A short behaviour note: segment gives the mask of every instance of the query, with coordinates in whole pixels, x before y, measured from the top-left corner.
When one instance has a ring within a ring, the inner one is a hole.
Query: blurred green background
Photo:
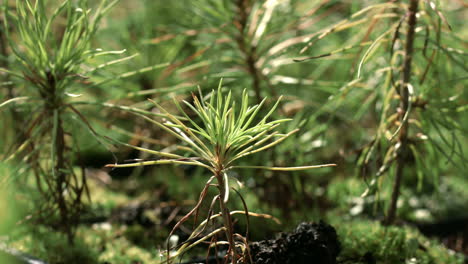
[[[412,109],[408,118],[410,150],[406,157],[401,194],[398,204],[398,224],[406,226],[392,229],[393,241],[380,240],[382,227],[378,224],[385,216],[390,200],[396,167],[395,155],[398,142],[393,136],[399,126],[400,98],[395,88],[401,74],[407,26],[405,20],[409,1],[259,0],[121,0],[103,17],[96,35],[90,42],[90,48],[116,52],[107,56],[91,57],[80,65],[78,74],[94,71],[87,76],[74,80],[67,91],[81,96],[68,98],[85,118],[86,122],[71,114],[65,117],[66,141],[77,146],[70,151],[70,160],[77,175],[84,170],[88,188],[76,233],[77,244],[67,248],[65,238],[45,221],[34,221],[35,204],[40,198],[31,167],[22,157],[1,167],[1,189],[15,186],[19,190],[0,192],[0,209],[7,217],[2,217],[0,232],[13,231],[7,235],[8,245],[53,263],[159,263],[163,243],[173,226],[194,204],[209,175],[206,171],[186,166],[162,166],[108,170],[103,165],[127,160],[155,158],[116,143],[117,141],[157,150],[173,148],[175,138],[124,108],[129,107],[155,113],[154,107],[147,99],[155,100],[177,114],[170,98],[189,101],[198,88],[205,94],[216,88],[222,77],[224,90],[231,90],[237,99],[245,87],[253,104],[266,97],[268,107],[281,95],[285,97],[273,118],[292,118],[280,127],[284,133],[299,127],[299,132],[273,149],[240,162],[245,165],[290,166],[336,163],[338,167],[298,172],[271,172],[259,170],[233,171],[231,175],[246,185],[240,191],[251,211],[271,214],[281,220],[281,225],[265,219],[251,219],[250,240],[269,238],[274,232],[291,230],[298,222],[325,219],[334,225],[344,242],[343,261],[353,259],[356,264],[369,251],[375,252],[376,262],[387,263],[398,256],[401,248],[407,247],[404,263],[461,263],[462,256],[450,253],[468,254],[467,226],[462,224],[459,229],[446,234],[420,233],[416,229],[430,224],[463,222],[468,217],[467,138],[468,133],[467,100],[467,4],[461,0],[443,1],[420,1],[414,48],[411,83],[413,87]],[[21,137],[38,110],[37,95],[29,82],[3,72],[0,76],[0,102],[25,95],[35,99],[26,103],[17,102],[1,108],[0,158],[8,159],[27,139]],[[7,29],[2,23],[0,39],[0,67],[11,70],[19,67],[11,48],[12,43],[23,49],[15,24]],[[60,15],[51,27],[58,40],[66,27],[66,15]],[[95,11],[100,1],[76,1]],[[47,9],[50,14],[62,1],[47,0]],[[184,238],[191,229],[188,223],[177,235]],[[242,208],[242,201],[233,199],[231,208]],[[245,228],[244,219],[238,218],[237,229]],[[427,251],[411,248],[415,240]],[[4,1],[14,13],[15,1]],[[204,249],[196,249],[193,255],[204,255]],[[27,221],[19,227],[13,224],[20,219]],[[24,209],[16,212],[16,201]],[[359,244],[354,237],[368,239]]]

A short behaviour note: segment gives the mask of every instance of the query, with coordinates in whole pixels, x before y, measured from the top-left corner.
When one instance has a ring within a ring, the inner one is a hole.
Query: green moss
[[[140,247],[136,245],[125,235],[128,231],[126,226],[114,226],[106,223],[99,225],[97,224],[90,227],[85,226],[79,227],[76,237],[75,245],[70,246],[64,236],[42,227],[38,227],[32,232],[26,230],[16,239],[7,246],[14,248],[34,257],[46,261],[51,264],[94,264],[111,263],[115,264],[124,263],[140,263],[151,264],[160,263],[160,258],[157,245],[152,245],[154,249],[149,250]]]
[[[57,232],[55,232],[43,227],[39,226],[27,232],[29,233],[22,236],[10,244],[11,247],[21,251],[36,258],[46,261],[51,264],[67,263],[68,264],[79,264],[84,263],[93,264],[97,264],[97,252],[92,247],[88,247],[80,238],[76,238],[74,246],[70,246],[65,236]]]
[[[403,263],[412,264],[463,264],[463,257],[452,252],[444,247],[437,241],[426,238],[416,230],[408,227],[396,227],[398,226],[386,227],[382,226],[377,222],[366,220],[340,221],[336,220],[331,222],[337,230],[342,246],[342,251],[339,256],[340,263],[366,263],[389,264]]]
[[[349,199],[353,197],[359,197],[365,191],[366,187],[365,183],[360,179],[353,177],[345,179],[341,178],[337,178],[328,185],[327,192],[327,198],[334,203],[337,207],[348,208]]]
[[[95,180],[88,180],[88,186],[89,190],[92,195],[90,204],[89,201],[86,201],[87,205],[91,207],[92,209],[103,210],[105,214],[110,214],[113,209],[120,205],[122,205],[130,202],[131,198],[127,195],[125,193],[114,191],[107,187],[103,185],[98,184]]]
[[[80,228],[78,235],[79,237],[83,238],[88,247],[97,249],[98,253],[96,257],[99,263],[141,263],[150,264],[159,263],[159,253],[157,249],[157,245],[153,244],[153,249],[149,250],[135,245],[127,236],[127,232],[133,232],[136,230],[130,229],[126,226],[119,226],[105,223],[98,225],[93,225],[91,228],[85,227]]]

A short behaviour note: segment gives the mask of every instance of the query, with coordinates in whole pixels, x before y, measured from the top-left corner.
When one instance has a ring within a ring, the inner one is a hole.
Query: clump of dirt
[[[336,260],[341,248],[335,229],[331,226],[322,221],[318,223],[302,223],[291,233],[282,233],[275,239],[255,242],[250,245],[250,250],[254,263],[271,264],[305,264],[309,263],[324,264],[335,264]]]

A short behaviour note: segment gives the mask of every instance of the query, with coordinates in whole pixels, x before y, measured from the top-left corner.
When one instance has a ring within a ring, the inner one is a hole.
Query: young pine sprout
[[[200,166],[212,172],[212,177],[208,180],[196,206],[174,227],[173,231],[189,217],[197,212],[210,186],[216,186],[218,193],[214,198],[211,204],[208,220],[219,216],[223,221],[223,227],[211,232],[200,239],[193,239],[199,237],[209,222],[205,219],[189,238],[192,243],[184,243],[172,257],[178,256],[196,244],[208,239],[220,232],[224,232],[229,246],[226,256],[226,260],[232,263],[247,262],[239,252],[245,252],[246,246],[246,240],[239,239],[240,235],[234,233],[231,218],[233,214],[243,213],[243,211],[230,211],[227,206],[230,192],[228,170],[250,168],[272,170],[293,171],[335,166],[335,164],[330,164],[294,167],[247,166],[235,164],[238,159],[272,148],[299,130],[297,129],[285,134],[279,133],[276,128],[291,119],[268,120],[279,104],[281,97],[263,117],[259,116],[260,110],[265,102],[265,98],[257,105],[249,106],[248,95],[245,89],[243,93],[239,109],[232,97],[231,91],[225,96],[222,91],[220,82],[217,92],[213,91],[209,99],[204,101],[200,91],[200,99],[193,95],[193,104],[186,101],[182,101],[196,116],[202,122],[198,122],[186,113],[179,102],[173,101],[183,116],[173,115],[157,103],[153,102],[165,118],[161,122],[142,116],[147,120],[176,137],[184,144],[177,148],[190,154],[189,158],[178,154],[157,151],[126,144],[128,146],[138,150],[159,156],[161,159],[125,164],[111,164],[106,167],[128,167],[146,165],[169,164],[178,164]],[[218,202],[220,210],[218,214],[212,214],[213,207]],[[259,215],[251,213],[254,217]]]
[[[6,68],[0,66],[0,75],[8,76],[14,91],[10,90],[7,101],[0,103],[0,110],[7,106],[14,106],[12,125],[18,136],[7,153],[5,160],[17,167],[19,174],[26,177],[33,176],[41,199],[34,203],[36,213],[32,214],[36,220],[50,226],[55,226],[67,236],[69,243],[73,244],[76,229],[78,225],[80,216],[85,205],[84,198],[89,195],[84,169],[80,173],[74,168],[81,149],[76,129],[80,127],[93,132],[93,136],[100,141],[87,119],[73,99],[81,95],[78,89],[84,88],[84,80],[92,77],[92,72],[82,71],[93,58],[114,52],[102,52],[91,48],[92,40],[96,35],[100,23],[109,10],[116,4],[117,0],[101,0],[90,9],[87,0],[42,1],[24,0],[4,1],[0,4],[2,9],[0,31],[4,38],[0,46],[7,43],[11,58]],[[51,2],[61,2],[57,7],[51,8]],[[0,55],[2,61],[10,56]],[[21,107],[11,104],[21,102]]]

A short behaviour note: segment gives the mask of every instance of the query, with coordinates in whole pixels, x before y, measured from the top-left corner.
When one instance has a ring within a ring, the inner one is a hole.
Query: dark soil
[[[302,223],[291,233],[282,233],[275,239],[255,242],[250,245],[251,253],[254,263],[271,264],[307,264],[311,263],[318,264],[336,264],[336,258],[340,251],[340,244],[335,229],[331,226],[322,221],[318,223]]]

